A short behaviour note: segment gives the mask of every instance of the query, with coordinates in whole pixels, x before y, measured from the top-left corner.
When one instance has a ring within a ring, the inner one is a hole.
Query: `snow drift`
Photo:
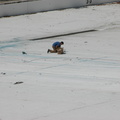
[[[0,17],[7,16],[17,15],[26,14],[39,12],[44,11],[54,10],[61,9],[69,8],[74,7],[78,7],[91,5],[96,4],[100,4],[117,1],[120,1],[120,0],[33,0],[35,1],[29,0],[31,1],[22,1],[12,2],[0,4]]]

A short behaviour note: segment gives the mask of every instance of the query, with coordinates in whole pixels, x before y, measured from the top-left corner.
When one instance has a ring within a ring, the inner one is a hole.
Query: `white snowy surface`
[[[72,9],[40,13],[35,14],[5,18],[0,18],[0,120],[120,120],[120,4],[108,4],[110,5],[96,6],[91,6],[86,8]],[[64,41],[64,49],[66,50],[66,54],[60,55],[47,53],[47,49],[51,47],[52,43],[56,41]],[[30,41],[29,39],[45,37],[46,36],[57,35],[66,33],[77,32],[91,29],[99,30],[98,31],[79,34],[34,41]],[[24,82],[20,84],[14,84],[17,82]],[[28,54],[22,54],[22,52],[26,52]]]

